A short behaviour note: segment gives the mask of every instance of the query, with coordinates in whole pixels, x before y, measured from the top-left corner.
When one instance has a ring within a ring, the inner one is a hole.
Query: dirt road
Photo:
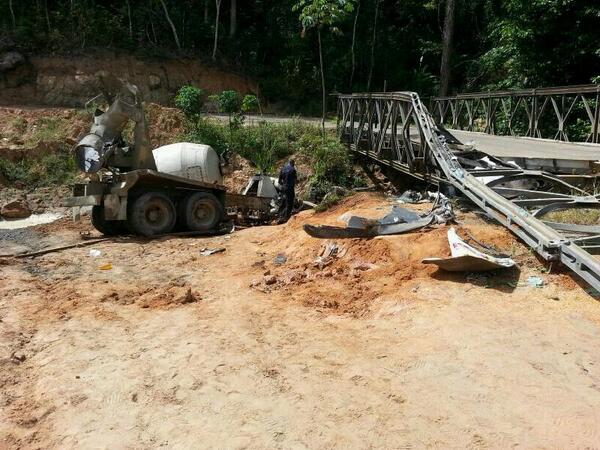
[[[246,229],[225,237],[120,241],[97,244],[102,256],[93,259],[85,247],[23,261],[2,261],[0,268],[0,435],[6,448],[365,448],[597,448],[600,444],[600,305],[566,274],[545,273],[535,258],[500,227],[487,224],[469,214],[462,214],[460,227],[512,254],[522,270],[479,277],[443,274],[420,264],[420,258],[447,253],[446,228],[382,239],[339,241],[341,257],[321,269],[312,263],[325,243],[308,237],[299,229],[303,222],[330,223],[347,210],[378,216],[389,207],[384,199],[362,194],[323,214],[303,213],[284,226]],[[523,280],[535,273],[547,282],[540,290],[523,285]],[[200,256],[203,247],[226,247],[224,253]],[[279,253],[285,255],[283,265],[272,262]],[[61,228],[59,224],[43,231],[51,235]],[[98,269],[109,262],[112,270]]]

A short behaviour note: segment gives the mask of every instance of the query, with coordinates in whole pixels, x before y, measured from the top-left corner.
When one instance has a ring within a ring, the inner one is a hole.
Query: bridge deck
[[[560,159],[584,161],[600,161],[600,144],[573,143],[543,139],[537,139],[533,138],[491,135],[483,133],[449,129],[450,132],[463,143],[467,144],[472,142],[477,149],[494,156],[501,157],[536,158],[545,159]]]

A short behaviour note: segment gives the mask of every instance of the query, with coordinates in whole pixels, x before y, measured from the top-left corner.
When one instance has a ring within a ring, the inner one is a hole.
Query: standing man
[[[279,218],[277,223],[280,224],[287,222],[291,216],[293,211],[295,196],[295,186],[297,179],[297,173],[295,167],[295,163],[293,159],[290,159],[281,170],[279,176],[279,184],[283,197],[279,210]]]

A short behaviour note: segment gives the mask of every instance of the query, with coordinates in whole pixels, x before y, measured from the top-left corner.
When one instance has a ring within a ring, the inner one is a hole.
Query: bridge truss
[[[528,136],[538,138],[547,138],[565,141],[584,141],[594,143],[600,143],[600,84],[516,90],[481,92],[464,94],[447,97],[436,97],[432,99],[432,111],[437,122],[455,129],[463,129],[469,131],[482,131],[489,134],[506,134],[516,136]]]
[[[600,226],[553,222],[544,219],[549,212],[571,209],[600,209],[600,203],[597,198],[547,172],[525,170],[475,150],[467,149],[445,129],[438,127],[416,93],[408,92],[338,95],[338,134],[342,142],[349,146],[351,150],[370,159],[421,180],[436,184],[442,183],[454,187],[491,217],[501,223],[548,261],[560,261],[600,292],[600,262],[592,255],[600,253]]]

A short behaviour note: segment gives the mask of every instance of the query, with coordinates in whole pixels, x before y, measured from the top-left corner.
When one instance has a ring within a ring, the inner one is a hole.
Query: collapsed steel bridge
[[[381,164],[427,182],[452,186],[478,206],[490,217],[495,219],[519,237],[547,261],[559,261],[571,269],[600,292],[600,262],[592,255],[600,253],[600,226],[553,222],[544,219],[549,212],[574,209],[600,209],[600,202],[597,198],[549,173],[524,169],[465,146],[441,126],[437,125],[417,94],[412,92],[352,94],[338,96],[338,134],[342,142],[349,146],[351,150]]]

